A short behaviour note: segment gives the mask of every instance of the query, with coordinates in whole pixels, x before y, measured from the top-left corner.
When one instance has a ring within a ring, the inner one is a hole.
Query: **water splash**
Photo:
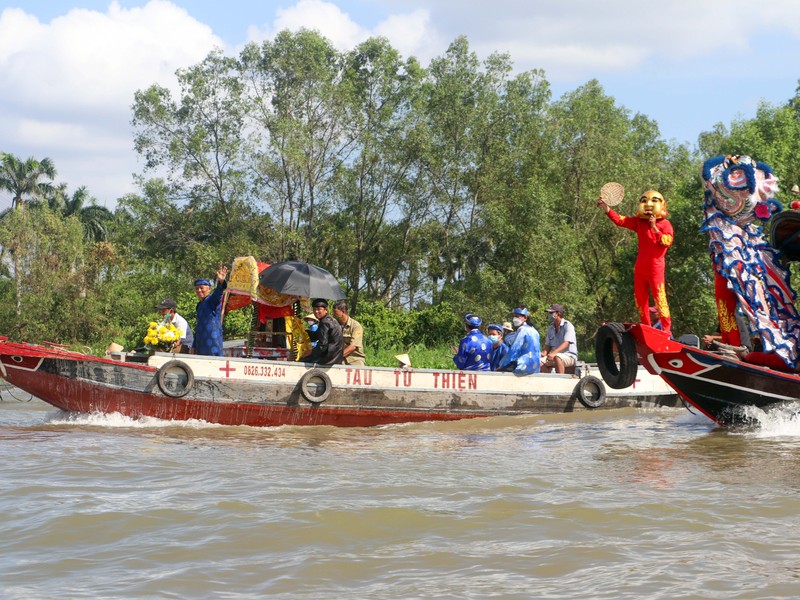
[[[753,406],[744,407],[744,415],[753,422],[753,426],[743,433],[761,438],[784,437],[800,437],[800,403],[791,402],[779,406],[773,407],[766,411]]]
[[[78,425],[123,428],[129,428],[150,429],[172,427],[180,427],[192,429],[220,428],[225,426],[198,420],[183,420],[179,421],[165,420],[152,417],[143,417],[136,419],[131,418],[120,413],[72,413],[58,410],[47,415],[45,422],[52,425]]]

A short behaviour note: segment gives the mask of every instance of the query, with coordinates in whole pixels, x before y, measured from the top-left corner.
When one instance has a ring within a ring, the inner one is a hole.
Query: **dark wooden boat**
[[[612,388],[623,386],[638,374],[638,364],[643,365],[651,374],[658,375],[690,405],[719,424],[725,426],[751,423],[753,419],[752,408],[768,411],[780,407],[795,406],[800,411],[800,378],[797,374],[778,371],[744,362],[734,357],[708,351],[671,339],[661,331],[639,324],[605,323],[598,332],[596,342],[598,366],[604,381]]]
[[[11,342],[0,336],[0,373],[8,382],[62,410],[81,413],[118,413],[132,418],[151,417],[168,420],[197,420],[226,425],[268,426],[295,425],[373,426],[394,423],[464,419],[502,415],[539,414],[628,407],[679,406],[679,396],[660,379],[641,368],[627,386],[607,391],[602,381],[593,375],[597,366],[583,365],[581,376],[542,374],[521,377],[514,374],[467,371],[336,366],[329,367],[285,361],[237,357],[208,357],[159,353],[152,355],[119,354],[108,359],[71,352],[62,348]]]

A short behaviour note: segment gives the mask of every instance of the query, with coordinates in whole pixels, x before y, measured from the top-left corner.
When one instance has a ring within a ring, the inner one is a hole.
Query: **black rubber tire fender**
[[[638,358],[634,339],[631,333],[626,330],[624,325],[620,323],[606,323],[600,327],[596,335],[595,348],[598,367],[605,383],[613,389],[622,389],[632,385],[638,372]],[[615,358],[615,345],[617,349],[619,364]]]
[[[581,403],[588,408],[594,409],[599,407],[604,403],[606,396],[606,391],[605,386],[599,378],[589,375],[580,379],[575,389],[575,393]]]
[[[179,398],[184,396],[189,393],[193,387],[194,381],[194,376],[192,370],[185,362],[178,360],[170,360],[162,365],[158,370],[156,376],[156,381],[159,389],[164,395],[175,398]],[[185,375],[186,381],[182,388],[178,389],[167,384],[167,374],[174,369],[182,370]]]
[[[313,369],[303,374],[299,381],[300,394],[304,399],[313,404],[320,404],[327,400],[332,390],[332,384],[330,378],[323,370],[317,369]]]

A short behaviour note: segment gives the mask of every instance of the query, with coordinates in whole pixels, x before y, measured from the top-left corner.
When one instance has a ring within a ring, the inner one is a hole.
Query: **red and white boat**
[[[606,384],[612,388],[626,387],[633,378],[640,377],[639,370],[642,364],[651,374],[659,376],[689,404],[719,424],[725,426],[744,424],[752,422],[750,406],[768,411],[777,407],[794,407],[800,411],[800,375],[751,364],[735,358],[708,351],[673,340],[659,330],[639,324],[606,323],[599,330],[596,339],[598,367]]]
[[[151,417],[167,420],[197,420],[226,425],[268,426],[293,425],[369,426],[408,422],[441,421],[504,415],[539,414],[628,407],[680,406],[680,400],[668,384],[643,369],[637,371],[628,386],[607,391],[594,365],[582,365],[580,376],[547,374],[522,376],[506,373],[373,367],[328,366],[237,356],[214,357],[161,353],[151,355],[119,354],[106,358],[84,355],[60,347],[16,343],[0,336],[0,375],[10,383],[61,410],[82,413],[118,413],[132,418]]]

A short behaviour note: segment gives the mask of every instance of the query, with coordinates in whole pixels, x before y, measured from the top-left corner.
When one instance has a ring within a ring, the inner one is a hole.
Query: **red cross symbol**
[[[237,368],[231,368],[229,364],[229,361],[226,360],[226,366],[219,369],[220,371],[224,371],[226,374],[226,378],[230,378],[230,372],[235,372]]]

